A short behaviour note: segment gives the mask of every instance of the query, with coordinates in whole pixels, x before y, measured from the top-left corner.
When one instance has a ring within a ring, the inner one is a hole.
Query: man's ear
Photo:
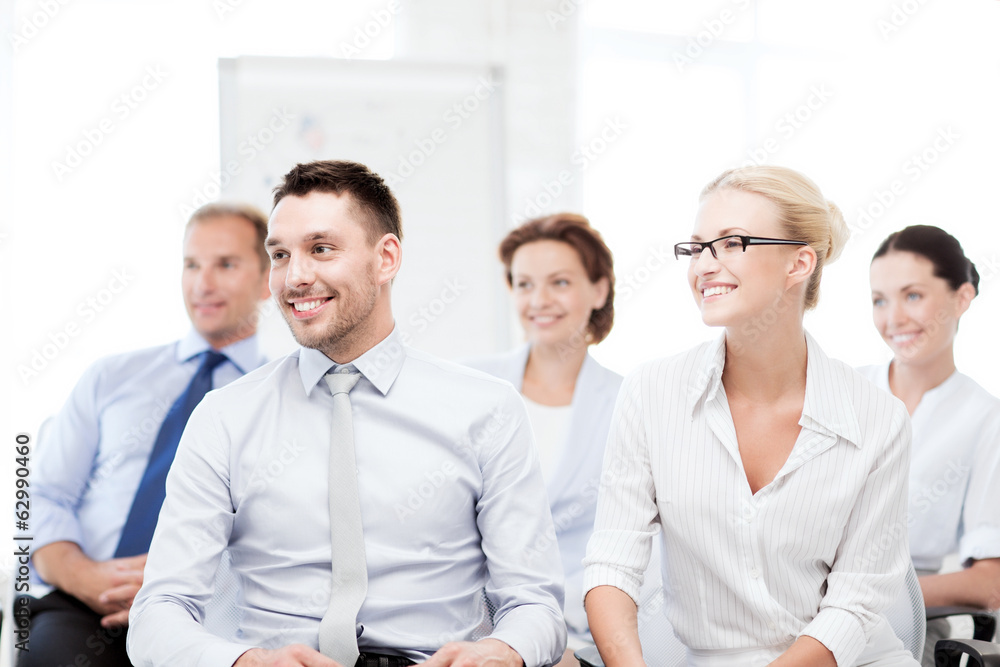
[[[375,248],[378,259],[377,280],[378,284],[381,285],[391,282],[401,267],[402,252],[400,241],[396,235],[391,233],[385,233],[376,243]]]
[[[270,298],[271,294],[269,286],[269,269],[265,269],[262,274],[262,281],[261,290],[259,294],[259,300],[264,301]]]

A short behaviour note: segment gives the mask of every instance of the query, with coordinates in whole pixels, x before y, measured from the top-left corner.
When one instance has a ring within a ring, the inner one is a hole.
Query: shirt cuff
[[[252,649],[259,647],[245,645],[241,645],[223,641],[212,644],[206,647],[199,658],[197,664],[198,667],[231,667],[243,654]]]
[[[637,606],[640,606],[639,595],[642,581],[631,575],[613,566],[605,564],[591,564],[586,567],[584,574],[583,589],[584,600],[590,590],[599,586],[606,585],[617,588],[630,596]]]
[[[846,610],[833,607],[826,607],[821,609],[815,618],[804,628],[800,634],[809,636],[821,642],[834,656],[838,666],[851,666],[866,648],[868,641],[860,621],[856,615]]]
[[[546,619],[539,618],[537,614],[517,614],[515,618],[509,613],[503,617],[489,637],[504,642],[519,654],[526,667],[539,667],[558,663],[566,646],[566,629],[561,617],[556,618],[546,613]],[[551,618],[548,624],[543,622]],[[551,639],[556,639],[553,645]]]
[[[84,542],[82,529],[76,517],[62,511],[51,512],[48,507],[44,507],[44,518],[37,523],[34,535],[32,551],[35,552],[39,549],[50,544],[61,541],[72,542],[82,546]]]
[[[962,563],[967,566],[970,560],[979,560],[1000,557],[1000,527],[988,526],[983,526],[964,533],[959,546],[959,551]]]

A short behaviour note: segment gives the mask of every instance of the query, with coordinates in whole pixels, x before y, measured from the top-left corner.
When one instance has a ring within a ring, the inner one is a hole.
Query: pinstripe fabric
[[[644,364],[626,379],[618,398],[607,449],[594,533],[588,546],[584,590],[600,585],[614,585],[636,599],[657,523],[662,526],[667,614],[679,638],[691,649],[710,651],[787,646],[803,633],[818,639],[834,653],[839,665],[853,665],[873,636],[885,637],[885,620],[877,614],[895,600],[909,563],[905,514],[910,435],[909,419],[903,405],[844,364],[830,360],[807,333],[808,364],[800,434],[786,462],[772,482],[752,495],[743,469],[735,431],[721,379],[725,356],[725,336],[680,355]]]

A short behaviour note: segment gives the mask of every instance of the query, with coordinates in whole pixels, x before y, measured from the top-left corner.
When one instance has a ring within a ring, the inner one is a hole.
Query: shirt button
[[[761,572],[758,568],[754,568],[749,571],[750,576],[754,579],[759,579],[761,576]]]
[[[776,629],[776,626],[774,622],[773,621],[769,621],[768,624],[767,623],[769,629],[774,630]]]

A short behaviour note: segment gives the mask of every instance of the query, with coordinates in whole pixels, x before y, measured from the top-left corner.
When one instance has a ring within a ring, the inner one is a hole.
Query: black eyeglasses
[[[696,259],[700,256],[703,250],[707,247],[715,258],[719,259],[720,253],[724,256],[729,256],[744,252],[749,245],[793,245],[804,246],[809,244],[801,241],[737,235],[730,235],[706,242],[686,242],[674,244],[675,258],[688,257]],[[715,244],[722,242],[718,249]]]

